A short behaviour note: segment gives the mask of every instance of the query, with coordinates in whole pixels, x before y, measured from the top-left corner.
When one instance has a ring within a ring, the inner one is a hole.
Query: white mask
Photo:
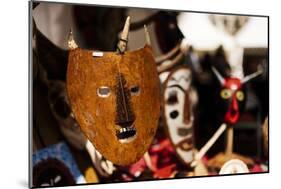
[[[178,155],[183,162],[187,164],[191,163],[193,159],[194,154],[193,149],[193,120],[192,103],[190,98],[191,78],[191,72],[189,68],[185,67],[181,67],[171,72],[164,84],[164,113],[166,125],[169,135],[170,139],[174,146]]]

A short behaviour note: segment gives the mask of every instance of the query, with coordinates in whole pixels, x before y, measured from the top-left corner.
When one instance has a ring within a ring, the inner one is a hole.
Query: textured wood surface
[[[103,52],[103,57],[92,57],[93,51],[78,48],[70,51],[67,75],[67,90],[72,110],[82,130],[100,153],[107,159],[118,165],[129,165],[139,160],[144,154],[150,145],[156,132],[160,111],[160,88],[158,75],[156,69],[156,64],[150,46],[146,46],[138,50],[126,52],[122,55],[112,52]],[[135,95],[126,93],[127,106],[131,108],[134,120],[133,124],[136,129],[136,137],[131,143],[119,143],[116,133],[120,126],[116,124],[116,116],[119,110],[117,100],[118,96],[118,74],[121,74],[123,78],[124,90],[127,91],[131,89],[135,86],[139,86],[139,94]],[[107,86],[110,90],[110,95],[106,98],[99,97],[97,94],[98,87]]]

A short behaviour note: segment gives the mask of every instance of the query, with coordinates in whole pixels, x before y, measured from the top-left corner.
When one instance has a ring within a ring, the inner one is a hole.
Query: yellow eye
[[[237,91],[236,96],[236,97],[239,101],[243,101],[244,99],[244,92],[240,91]]]
[[[221,89],[220,96],[224,99],[229,99],[231,97],[232,93],[230,89],[223,89],[222,91]]]

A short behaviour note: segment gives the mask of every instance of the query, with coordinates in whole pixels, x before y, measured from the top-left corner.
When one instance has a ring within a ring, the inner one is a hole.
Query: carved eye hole
[[[97,90],[97,93],[99,97],[105,98],[109,96],[110,94],[110,88],[109,87],[101,86],[103,87],[99,87]]]
[[[179,113],[177,110],[173,110],[175,111],[170,112],[170,116],[172,119],[176,119],[178,117]]]
[[[140,90],[139,86],[133,86],[130,90],[132,95],[138,95],[140,91]]]
[[[173,105],[178,103],[177,92],[175,91],[171,91],[173,92],[169,93],[169,96],[167,100],[167,104],[172,105]]]

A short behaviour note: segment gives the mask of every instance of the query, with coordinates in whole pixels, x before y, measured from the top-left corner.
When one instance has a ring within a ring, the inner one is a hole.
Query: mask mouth
[[[192,150],[193,146],[193,142],[192,137],[189,137],[185,139],[180,142],[175,146],[179,148],[183,151],[188,151]]]
[[[240,114],[238,110],[231,108],[225,115],[225,120],[227,123],[232,125],[236,123],[238,120],[240,116]]]
[[[230,114],[232,117],[236,116],[237,112],[238,114],[237,110],[236,110],[232,108],[231,107]]]
[[[135,129],[132,125],[131,127],[126,127],[120,128],[120,129],[116,131],[116,135],[120,143],[129,143],[133,141],[136,137],[136,127]]]

